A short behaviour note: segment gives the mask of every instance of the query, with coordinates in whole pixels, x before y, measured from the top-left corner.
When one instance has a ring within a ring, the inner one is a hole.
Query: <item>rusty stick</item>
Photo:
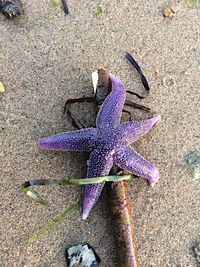
[[[110,197],[112,218],[115,230],[116,245],[117,245],[119,253],[118,252],[119,262],[119,267],[139,267],[139,262],[136,250],[136,243],[134,235],[134,224],[131,206],[128,195],[127,188],[127,183],[122,181],[123,182],[111,183],[109,190]],[[93,83],[95,91],[96,101],[97,104],[102,104],[106,97],[112,89],[108,71],[104,69],[98,69],[98,78],[95,82],[95,76],[93,73]],[[113,167],[110,173],[114,173],[115,174],[119,172],[118,168]]]
[[[136,247],[136,243],[134,233],[134,222],[133,218],[131,205],[129,199],[127,189],[127,184],[125,181],[109,184],[109,191],[111,206],[112,219],[114,224],[115,232],[116,244],[118,248],[119,253],[118,258],[119,256],[119,263],[118,263],[120,267],[139,267],[139,262]]]

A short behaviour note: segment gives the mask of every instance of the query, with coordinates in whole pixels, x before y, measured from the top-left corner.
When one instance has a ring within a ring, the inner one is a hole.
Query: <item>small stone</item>
[[[80,244],[72,246],[66,249],[65,258],[66,256],[67,263],[67,267],[98,267],[100,262],[100,258],[99,257],[95,251],[89,244],[85,243],[84,244]]]
[[[185,159],[186,157],[186,162],[187,162],[191,170],[192,170],[194,179],[199,179],[200,177],[200,150],[196,149],[194,150],[192,150],[187,153]]]
[[[197,261],[200,262],[200,243],[198,243],[196,247],[195,246],[194,251]]]
[[[170,7],[165,7],[164,9],[163,7],[162,13],[164,17],[171,17],[175,14],[174,10]]]
[[[0,12],[8,19],[12,19],[10,18],[16,17],[22,14],[22,4],[21,0],[11,0],[7,1],[3,0],[5,1],[0,1]]]

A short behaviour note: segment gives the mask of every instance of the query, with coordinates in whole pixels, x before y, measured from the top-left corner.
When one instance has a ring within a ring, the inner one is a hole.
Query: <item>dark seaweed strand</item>
[[[79,120],[73,115],[69,109],[66,109],[66,113],[68,121],[76,128],[78,129],[85,128],[87,128],[79,121],[81,120]]]
[[[69,10],[66,0],[61,0],[63,10],[65,15],[69,14]]]
[[[26,182],[22,184],[21,189],[23,192],[23,189],[33,186],[38,185],[57,185],[59,184],[59,180],[51,179],[53,180],[43,179],[33,179],[35,180],[26,181]]]
[[[132,116],[131,112],[125,109],[124,109],[121,111],[127,114],[128,114],[129,118],[128,120],[131,121],[132,120]]]
[[[86,126],[82,124],[78,118],[70,111],[70,104],[77,103],[81,103],[85,101],[90,102],[94,102],[96,105],[96,110],[98,113],[99,108],[103,103],[103,102],[107,95],[104,94],[102,88],[102,86],[109,95],[110,90],[106,90],[108,89],[107,86],[111,86],[111,83],[102,80],[97,88],[95,95],[90,97],[84,97],[72,99],[68,99],[65,103],[64,108],[64,114],[68,115],[67,116],[68,121],[77,129],[86,128]],[[126,99],[125,104],[125,105],[143,110],[144,111],[149,112],[150,110],[150,108],[144,106],[130,101]],[[125,112],[129,114],[129,119],[130,121],[132,117],[130,112],[124,109],[123,108],[123,112]],[[130,93],[135,95],[139,97],[139,98],[143,98],[145,97],[140,97],[138,94],[131,92]],[[98,95],[98,88],[102,90],[99,91],[103,94]],[[140,68],[137,63],[136,63],[139,68]],[[105,74],[106,76],[106,72],[105,70]],[[103,75],[102,72],[101,75]]]
[[[136,103],[132,102],[128,100],[125,100],[125,105],[128,106],[136,108],[147,112],[150,112],[150,108],[147,107]]]
[[[89,102],[93,102],[94,101],[94,97],[83,97],[81,98],[69,99],[65,102],[64,109],[63,113],[67,115],[67,118],[70,123],[76,128],[78,129],[85,128],[86,128],[85,125],[82,124],[79,119],[78,120],[74,114],[73,116],[73,114],[70,110],[69,106],[74,103],[81,103],[85,101]]]
[[[142,83],[144,87],[147,92],[147,95],[149,94],[150,88],[148,84],[147,80],[142,71],[140,67],[136,61],[131,55],[130,53],[126,52],[125,56],[127,60],[131,63],[134,68],[135,68],[139,75]],[[146,96],[141,96],[138,94],[128,90],[129,91],[125,91],[131,94],[135,95],[140,99],[142,99],[146,97]]]

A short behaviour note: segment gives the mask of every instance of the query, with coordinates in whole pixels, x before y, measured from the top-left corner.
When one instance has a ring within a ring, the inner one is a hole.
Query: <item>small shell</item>
[[[165,7],[164,9],[163,7],[162,13],[164,17],[171,17],[175,14],[174,10],[170,7]]]
[[[80,244],[72,246],[66,249],[66,253],[65,255],[67,262],[67,267],[98,267],[100,262],[100,258],[99,257],[96,253],[94,249],[88,244],[86,243],[82,243],[84,244]]]
[[[0,93],[2,93],[6,90],[5,89],[2,83],[0,81]]]

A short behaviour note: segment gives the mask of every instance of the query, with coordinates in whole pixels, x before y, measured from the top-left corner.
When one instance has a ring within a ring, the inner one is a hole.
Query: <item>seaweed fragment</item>
[[[81,202],[77,202],[72,204],[57,215],[48,222],[42,226],[32,234],[31,234],[25,242],[25,244],[29,245],[33,242],[37,240],[43,235],[51,231],[52,230],[65,219],[66,215],[70,214],[72,212],[80,207],[81,207]]]
[[[125,100],[125,105],[135,108],[142,110],[146,112],[150,112],[150,108],[143,105],[138,104],[128,100]]]
[[[69,14],[69,10],[66,0],[61,0],[62,5],[62,9],[63,9],[65,15]]]
[[[103,5],[98,5],[96,11],[94,13],[96,17],[100,17],[103,13],[104,7],[103,9]]]
[[[76,128],[78,129],[85,128],[86,128],[80,121],[80,120],[75,117],[70,110],[71,104],[76,103],[81,103],[86,101],[87,102],[94,102],[94,97],[83,97],[81,98],[69,99],[65,102],[64,109],[63,113],[67,115],[67,118],[70,123]]]
[[[98,111],[99,107],[100,107],[107,96],[111,91],[111,82],[109,77],[109,73],[106,69],[102,68],[92,73],[92,78],[94,91],[94,95],[93,96],[70,99],[69,99],[65,102],[64,109],[63,113],[66,114],[68,120],[76,129],[86,128],[86,126],[82,124],[78,118],[71,112],[71,104],[76,103],[91,102],[89,103],[94,102],[96,106],[96,111]],[[143,105],[138,104],[128,100],[125,100],[125,105],[131,107],[139,109],[147,112],[151,111],[149,110],[151,109]],[[123,112],[128,113],[130,121],[132,118],[131,113],[123,108]],[[130,92],[133,94],[138,95],[132,92]]]
[[[53,179],[37,179],[24,182],[21,186],[19,190],[20,192],[24,193],[39,204],[46,205],[47,203],[42,197],[33,191],[30,190],[29,187],[34,186],[44,186],[49,185],[47,186],[58,185],[62,186],[71,185],[82,185],[95,184],[105,182],[113,182],[113,181],[117,182],[125,180],[129,180],[135,176],[131,175],[122,175],[124,176],[118,175],[110,175],[106,176],[92,178],[72,179],[59,179],[61,180]]]
[[[69,11],[68,6],[66,0],[52,0],[54,5],[57,10],[57,11],[60,10],[61,7],[62,9],[63,10],[65,15],[69,14]]]
[[[149,93],[150,89],[148,82],[141,69],[139,65],[136,61],[132,56],[130,53],[126,52],[125,57],[131,64],[136,70],[138,73],[140,77],[142,83],[144,87],[147,92],[148,93],[144,96],[141,96],[138,94],[128,90],[125,92],[127,92],[136,96],[140,99],[142,99],[146,97]]]
[[[191,7],[198,1],[196,0],[185,0],[185,3],[190,7]]]
[[[22,4],[21,0],[0,0],[0,12],[8,19],[12,19],[10,18],[16,17],[22,14]]]

